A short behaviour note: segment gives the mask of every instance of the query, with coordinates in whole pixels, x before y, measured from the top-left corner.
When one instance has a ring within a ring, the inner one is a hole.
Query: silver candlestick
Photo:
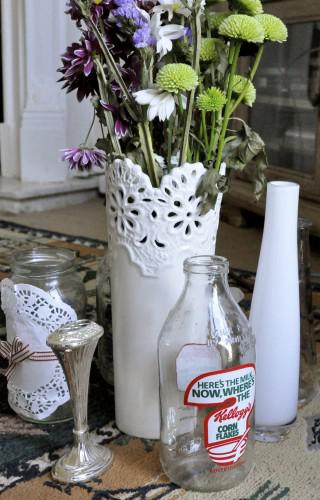
[[[99,475],[112,465],[113,453],[109,448],[96,444],[88,432],[87,417],[88,394],[90,370],[93,356],[98,340],[103,334],[103,328],[94,322],[85,320],[79,320],[63,326],[48,336],[47,343],[52,349],[60,361],[66,376],[73,408],[74,426],[73,432],[74,436],[74,444],[70,451],[56,462],[52,470],[52,478],[64,483],[72,483],[80,481],[87,481]]]

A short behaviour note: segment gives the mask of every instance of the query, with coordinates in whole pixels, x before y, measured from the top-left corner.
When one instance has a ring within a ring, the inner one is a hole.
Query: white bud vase
[[[297,413],[299,382],[300,324],[299,301],[299,287],[297,233],[299,185],[291,182],[274,181],[268,183],[265,222],[261,249],[251,308],[250,320],[256,340],[256,402],[255,409],[256,439],[270,442],[282,440],[288,433],[291,425],[295,420]]]

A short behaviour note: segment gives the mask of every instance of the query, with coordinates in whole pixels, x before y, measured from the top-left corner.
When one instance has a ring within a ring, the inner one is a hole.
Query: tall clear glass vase
[[[301,407],[311,401],[315,395],[317,390],[316,375],[316,363],[317,363],[312,304],[311,268],[310,253],[309,235],[312,222],[301,217],[298,221],[298,238],[299,272],[300,298],[300,339],[301,343],[300,350],[300,369],[299,392],[299,406]]]

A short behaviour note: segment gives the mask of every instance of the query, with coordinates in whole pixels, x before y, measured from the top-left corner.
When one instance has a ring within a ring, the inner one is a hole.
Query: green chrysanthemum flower
[[[273,15],[267,14],[261,14],[254,17],[260,23],[264,30],[265,34],[265,40],[269,40],[275,42],[281,43],[287,41],[288,33],[286,25],[277,17]]]
[[[205,38],[201,40],[200,59],[202,61],[213,61],[217,60],[217,54],[215,46],[215,40],[212,38]]]
[[[255,15],[262,14],[263,12],[263,8],[260,0],[229,0],[229,2],[231,9],[237,10],[240,14]]]
[[[222,23],[219,28],[219,34],[226,37],[238,39],[254,43],[263,43],[265,34],[263,27],[257,19],[243,14],[232,14],[225,19]]]
[[[177,93],[185,91],[190,91],[196,87],[198,83],[198,77],[196,73],[192,67],[186,64],[180,63],[173,63],[165,65],[161,68],[157,75],[156,82],[160,89],[169,92],[173,93]]]
[[[246,89],[243,100],[243,103],[251,107],[255,101],[256,99],[256,90],[252,82],[246,78],[240,75],[234,75],[233,80],[232,91],[237,94],[241,94],[246,86]]]
[[[219,111],[223,106],[226,102],[226,97],[223,91],[216,87],[211,87],[199,95],[197,99],[197,106],[199,110],[207,112]]]
[[[214,13],[216,12],[211,12],[210,14],[209,12],[208,23],[209,27],[211,31],[216,32],[217,32],[221,24],[230,14],[229,12],[220,12]]]

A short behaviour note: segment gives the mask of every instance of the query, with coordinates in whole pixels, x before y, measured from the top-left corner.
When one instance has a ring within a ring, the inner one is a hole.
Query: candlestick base
[[[92,438],[89,435],[84,441],[75,446],[66,454],[57,461],[51,472],[53,479],[63,483],[67,483],[86,482],[98,476],[107,470],[111,466],[113,459],[113,454],[111,450],[93,442]]]

